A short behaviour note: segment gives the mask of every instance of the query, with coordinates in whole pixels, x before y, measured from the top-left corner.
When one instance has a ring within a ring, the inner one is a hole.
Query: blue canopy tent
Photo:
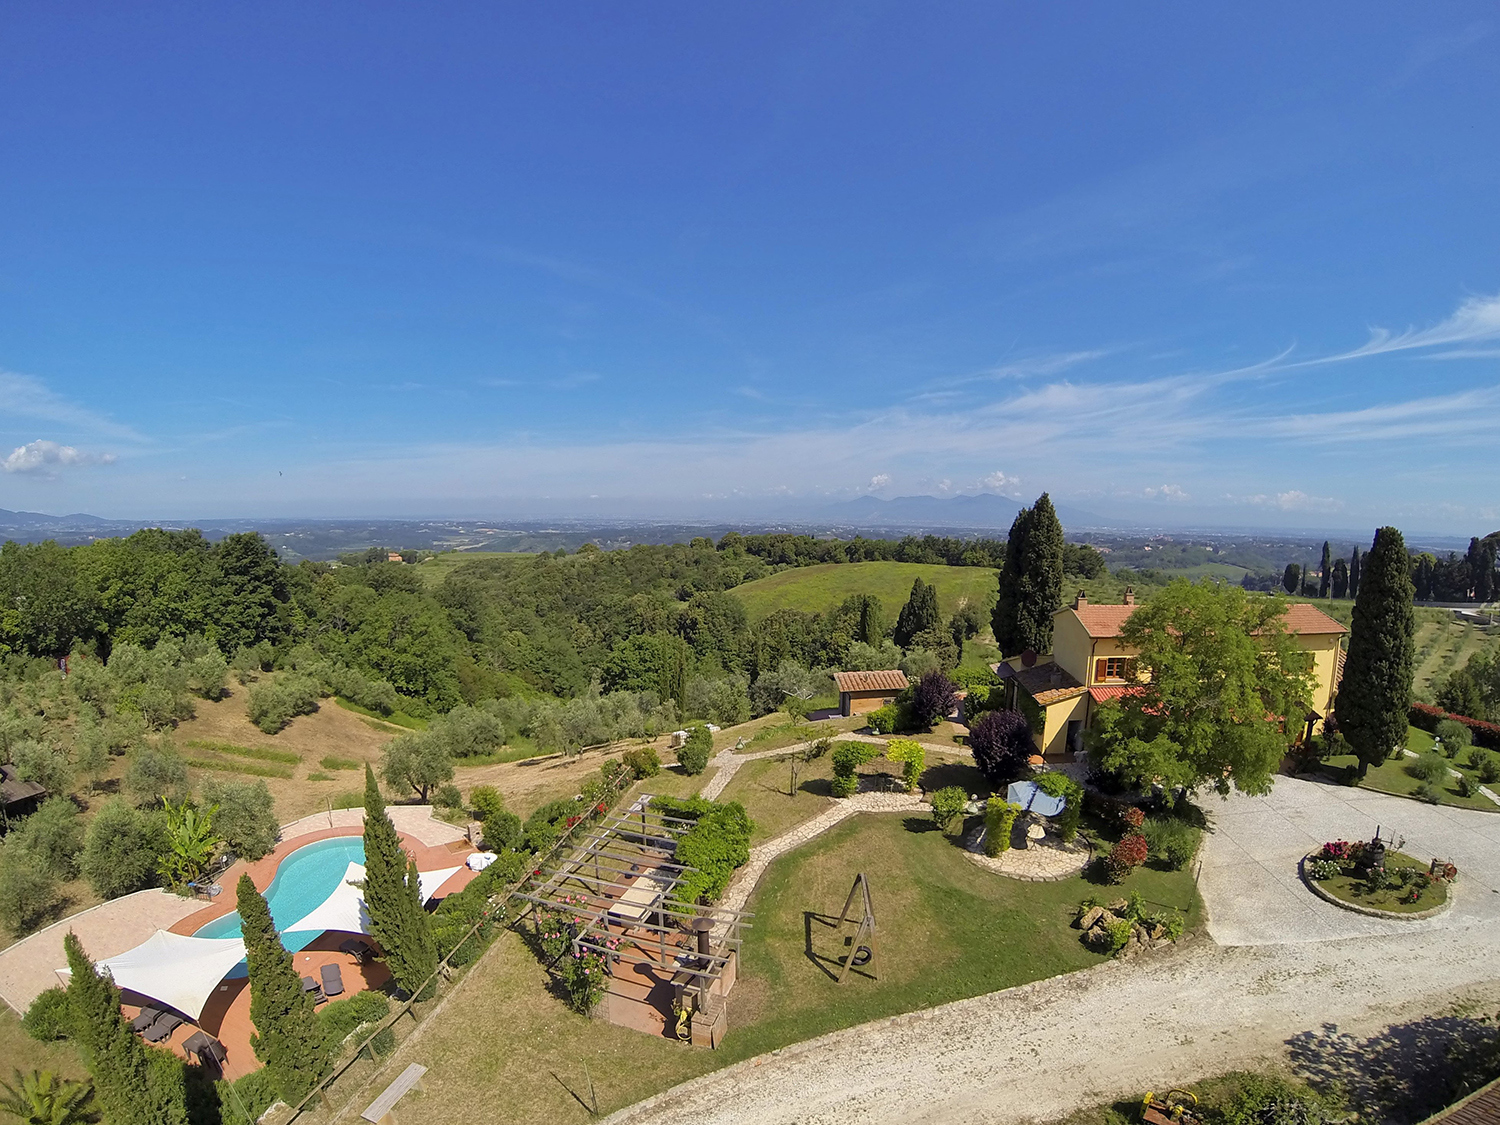
[[[1066,800],[1061,797],[1054,797],[1040,790],[1036,783],[1028,781],[1012,782],[1007,789],[1007,801],[1021,806],[1023,810],[1049,817],[1057,816],[1066,806]]]

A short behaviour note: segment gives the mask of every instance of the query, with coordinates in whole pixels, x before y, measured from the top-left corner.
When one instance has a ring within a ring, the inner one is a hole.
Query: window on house
[[[1100,681],[1107,680],[1134,680],[1136,673],[1135,669],[1136,661],[1132,658],[1118,657],[1096,659],[1095,679]]]

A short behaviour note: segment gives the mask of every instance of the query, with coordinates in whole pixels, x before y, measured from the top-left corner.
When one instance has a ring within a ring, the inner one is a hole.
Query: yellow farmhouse
[[[1035,734],[1039,752],[1048,760],[1067,760],[1082,747],[1082,735],[1099,706],[1125,694],[1137,679],[1135,652],[1119,638],[1123,625],[1136,608],[1133,592],[1127,587],[1123,604],[1090,605],[1081,591],[1073,604],[1054,613],[1053,653],[1038,657],[1030,667],[1018,656],[994,668],[1034,701],[1044,720]],[[1313,654],[1314,694],[1305,734],[1313,734],[1331,710],[1343,664],[1342,639],[1346,628],[1310,603],[1292,603],[1287,610],[1284,625],[1302,649]]]

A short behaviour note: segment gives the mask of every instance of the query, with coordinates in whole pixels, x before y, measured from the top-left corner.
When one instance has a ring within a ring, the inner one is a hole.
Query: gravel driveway
[[[1290,1038],[1331,1025],[1363,1035],[1403,1018],[1441,1011],[1461,999],[1491,1006],[1500,998],[1500,893],[1500,814],[1436,808],[1397,798],[1282,778],[1268,799],[1237,798],[1210,808],[1218,827],[1204,854],[1203,887],[1218,944],[1203,940],[1132,962],[1111,962],[1089,970],[839,1032],[707,1075],[611,1116],[612,1125],[667,1125],[690,1119],[702,1125],[822,1125],[895,1122],[1018,1122],[1056,1118],[1131,1090],[1184,1083],[1281,1055]],[[1368,836],[1377,822],[1406,836],[1408,852],[1451,856],[1463,872],[1454,910],[1429,922],[1379,923],[1320,904],[1285,867],[1326,838]]]

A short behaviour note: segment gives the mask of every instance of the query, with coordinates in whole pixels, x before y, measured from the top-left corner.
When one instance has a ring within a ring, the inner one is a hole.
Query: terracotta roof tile
[[[1099,703],[1118,699],[1128,694],[1142,690],[1140,685],[1128,684],[1119,684],[1115,685],[1092,685],[1088,690],[1094,702]]]
[[[1083,694],[1087,689],[1065,670],[1053,663],[1018,670],[1013,678],[1038,704],[1044,707]],[[1058,675],[1058,681],[1053,683],[1054,672]]]
[[[834,678],[839,692],[890,691],[902,691],[910,684],[905,674],[897,670],[880,670],[878,671],[852,671],[835,673]]]
[[[1092,638],[1107,638],[1119,636],[1124,623],[1138,606],[1109,604],[1101,605],[1088,604],[1072,610]],[[1344,634],[1348,629],[1314,606],[1306,603],[1293,603],[1288,607],[1285,619],[1286,627],[1292,634]]]

